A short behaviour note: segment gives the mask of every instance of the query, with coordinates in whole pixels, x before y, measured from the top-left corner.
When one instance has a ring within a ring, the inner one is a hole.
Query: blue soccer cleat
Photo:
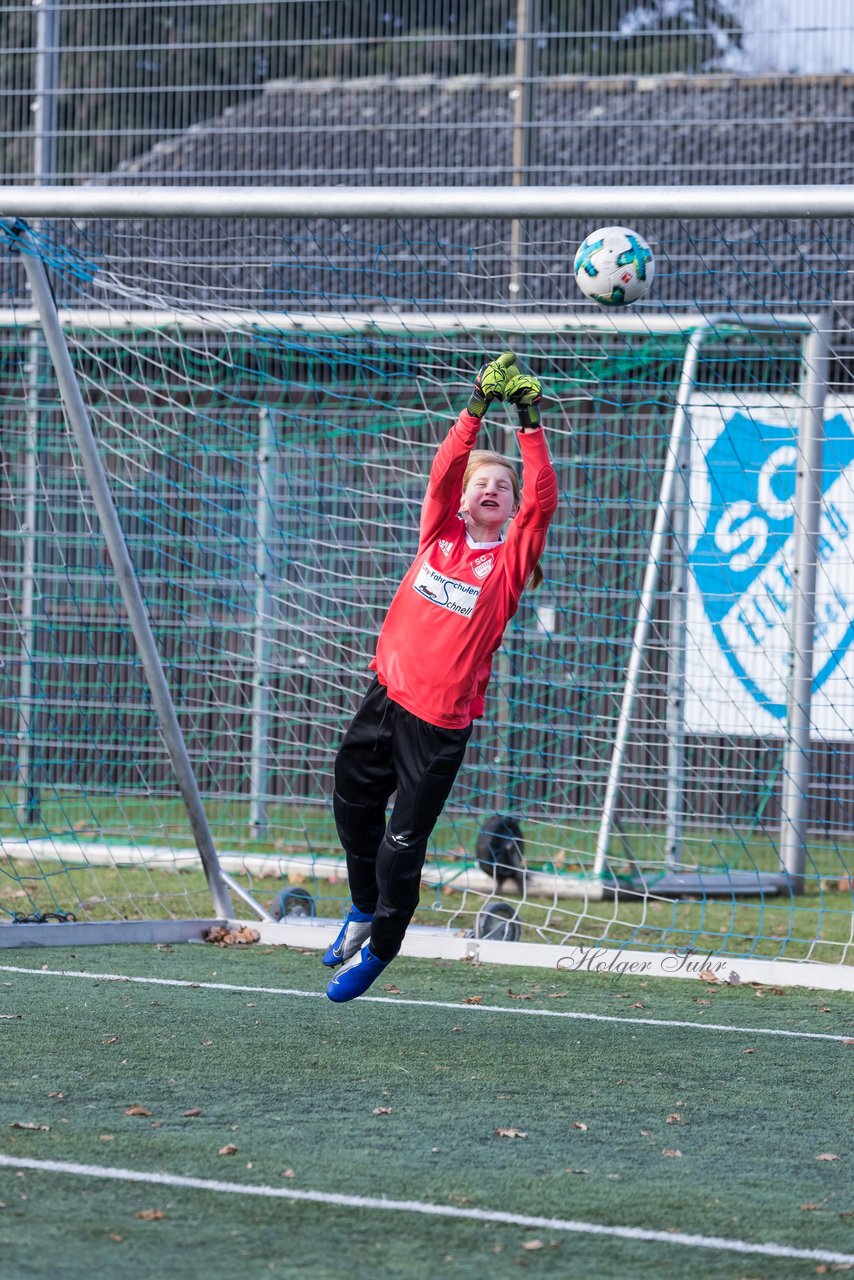
[[[343,925],[335,940],[322,957],[322,964],[332,967],[342,964],[355,955],[370,936],[373,914],[360,911],[355,905],[351,904],[345,917]]]
[[[390,962],[381,960],[375,956],[367,943],[333,977],[328,983],[326,993],[329,999],[337,1003],[345,1002],[361,996],[381,974]]]

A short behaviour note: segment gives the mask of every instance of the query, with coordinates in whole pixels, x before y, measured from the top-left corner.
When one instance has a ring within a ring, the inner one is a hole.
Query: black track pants
[[[370,948],[385,961],[396,956],[419,899],[420,880],[429,838],[446,801],[463,759],[472,726],[461,729],[442,729],[421,720],[388,698],[385,688],[375,678],[346,733],[335,761],[334,815],[341,843],[346,855],[352,901],[360,910],[374,913]],[[396,793],[391,816],[386,824],[386,806],[392,794]]]

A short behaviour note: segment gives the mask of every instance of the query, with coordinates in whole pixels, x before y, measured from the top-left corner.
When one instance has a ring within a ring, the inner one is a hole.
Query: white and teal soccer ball
[[[655,267],[654,256],[649,244],[638,232],[626,227],[612,226],[596,230],[587,235],[577,250],[574,263],[575,279],[582,293],[589,298],[605,306],[614,307],[626,306],[636,302],[646,294],[653,280]]]

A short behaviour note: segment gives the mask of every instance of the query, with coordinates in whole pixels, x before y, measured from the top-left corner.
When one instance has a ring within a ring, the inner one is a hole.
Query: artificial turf
[[[509,969],[400,959],[382,976],[378,997],[341,1007],[294,992],[322,992],[325,974],[315,953],[255,947],[240,951],[197,946],[3,952],[2,963],[37,973],[0,972],[0,1155],[188,1175],[231,1182],[509,1212],[845,1252],[854,1250],[851,1082],[854,1048],[843,1041],[760,1034],[764,1028],[854,1037],[852,995]],[[568,1275],[786,1279],[816,1274],[816,1262],[482,1222],[75,1177],[71,1174],[0,1168],[0,1273],[5,1279],[103,1276],[119,1269],[136,1276],[406,1278]],[[178,980],[178,986],[53,976],[49,969]],[[734,1026],[737,1031],[650,1025],[654,1020]],[[214,989],[189,983],[278,988],[277,992]],[[550,1016],[563,1011],[594,1014],[602,1021]]]

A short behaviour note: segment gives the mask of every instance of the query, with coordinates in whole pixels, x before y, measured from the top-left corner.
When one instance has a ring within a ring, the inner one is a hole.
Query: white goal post
[[[0,314],[9,367],[23,371],[24,392],[2,388],[21,413],[21,453],[5,480],[16,502],[2,563],[14,620],[3,652],[19,677],[10,718],[19,742],[3,785],[15,799],[0,837],[0,884],[33,906],[0,925],[0,945],[196,937],[243,905],[267,936],[324,937],[343,867],[323,828],[322,791],[304,779],[330,763],[366,643],[345,612],[368,600],[372,625],[382,596],[361,566],[346,584],[347,552],[327,544],[316,492],[328,485],[327,465],[347,468],[346,521],[363,539],[381,527],[400,465],[411,507],[441,412],[450,415],[479,352],[513,341],[556,387],[556,448],[567,516],[557,541],[548,601],[529,605],[495,666],[495,710],[460,813],[424,873],[434,904],[413,931],[415,952],[549,961],[555,947],[638,946],[657,970],[675,947],[713,945],[742,973],[793,956],[812,980],[849,984],[854,937],[843,916],[852,891],[854,824],[833,797],[849,751],[841,720],[854,601],[848,601],[848,413],[846,311],[839,283],[854,219],[854,187],[568,189],[107,187],[0,187],[0,228],[15,263]],[[85,515],[85,577],[104,636],[117,630],[111,593],[92,568],[103,538],[148,691],[115,684],[125,659],[70,618],[71,605],[37,610],[34,595],[59,574],[64,524],[78,530],[77,515],[37,509],[71,465],[76,477],[60,492],[95,508],[100,535]],[[657,296],[630,309],[603,311],[573,288],[571,264],[580,229],[615,222],[653,229]],[[86,913],[74,877],[101,866],[129,882],[141,867],[152,879],[132,907]],[[81,748],[93,711],[69,712],[61,673],[88,672],[109,750],[109,786]],[[203,869],[212,910],[145,916],[144,899],[163,903],[159,869],[176,875],[191,863]],[[524,827],[529,862],[513,881],[480,839],[492,808]],[[195,848],[168,836],[160,818],[129,818],[129,796],[179,793]],[[181,493],[213,506],[233,483],[236,503],[215,512],[206,535],[175,543]],[[54,377],[77,463],[39,454]],[[404,509],[393,509],[377,581],[387,592],[406,546]],[[149,726],[115,750],[109,718],[134,720],[149,699],[166,755],[152,750]],[[394,392],[420,341],[430,350],[421,388],[403,404]],[[289,422],[309,421],[313,434],[298,474],[288,468]],[[690,918],[691,903],[730,905],[730,928],[712,930]],[[68,820],[45,822],[38,797],[47,790]],[[222,782],[225,755],[243,764],[246,782]],[[323,544],[323,595],[307,560]],[[278,909],[262,899],[273,877],[284,882]],[[818,753],[822,773],[820,830],[813,798]],[[413,461],[401,464],[408,425],[416,424]],[[234,650],[217,655],[220,617]],[[240,385],[210,407],[237,367]],[[288,227],[278,255],[267,227]],[[174,556],[175,584],[155,571]],[[279,838],[269,814],[288,810]],[[242,841],[233,813],[249,808]],[[510,427],[495,422],[495,439],[511,442]],[[49,912],[30,888],[41,876]],[[234,462],[243,431],[249,462]],[[654,916],[678,901],[665,928]],[[231,829],[208,815],[227,808]],[[51,571],[32,568],[43,549]],[[57,906],[60,883],[73,907]]]

